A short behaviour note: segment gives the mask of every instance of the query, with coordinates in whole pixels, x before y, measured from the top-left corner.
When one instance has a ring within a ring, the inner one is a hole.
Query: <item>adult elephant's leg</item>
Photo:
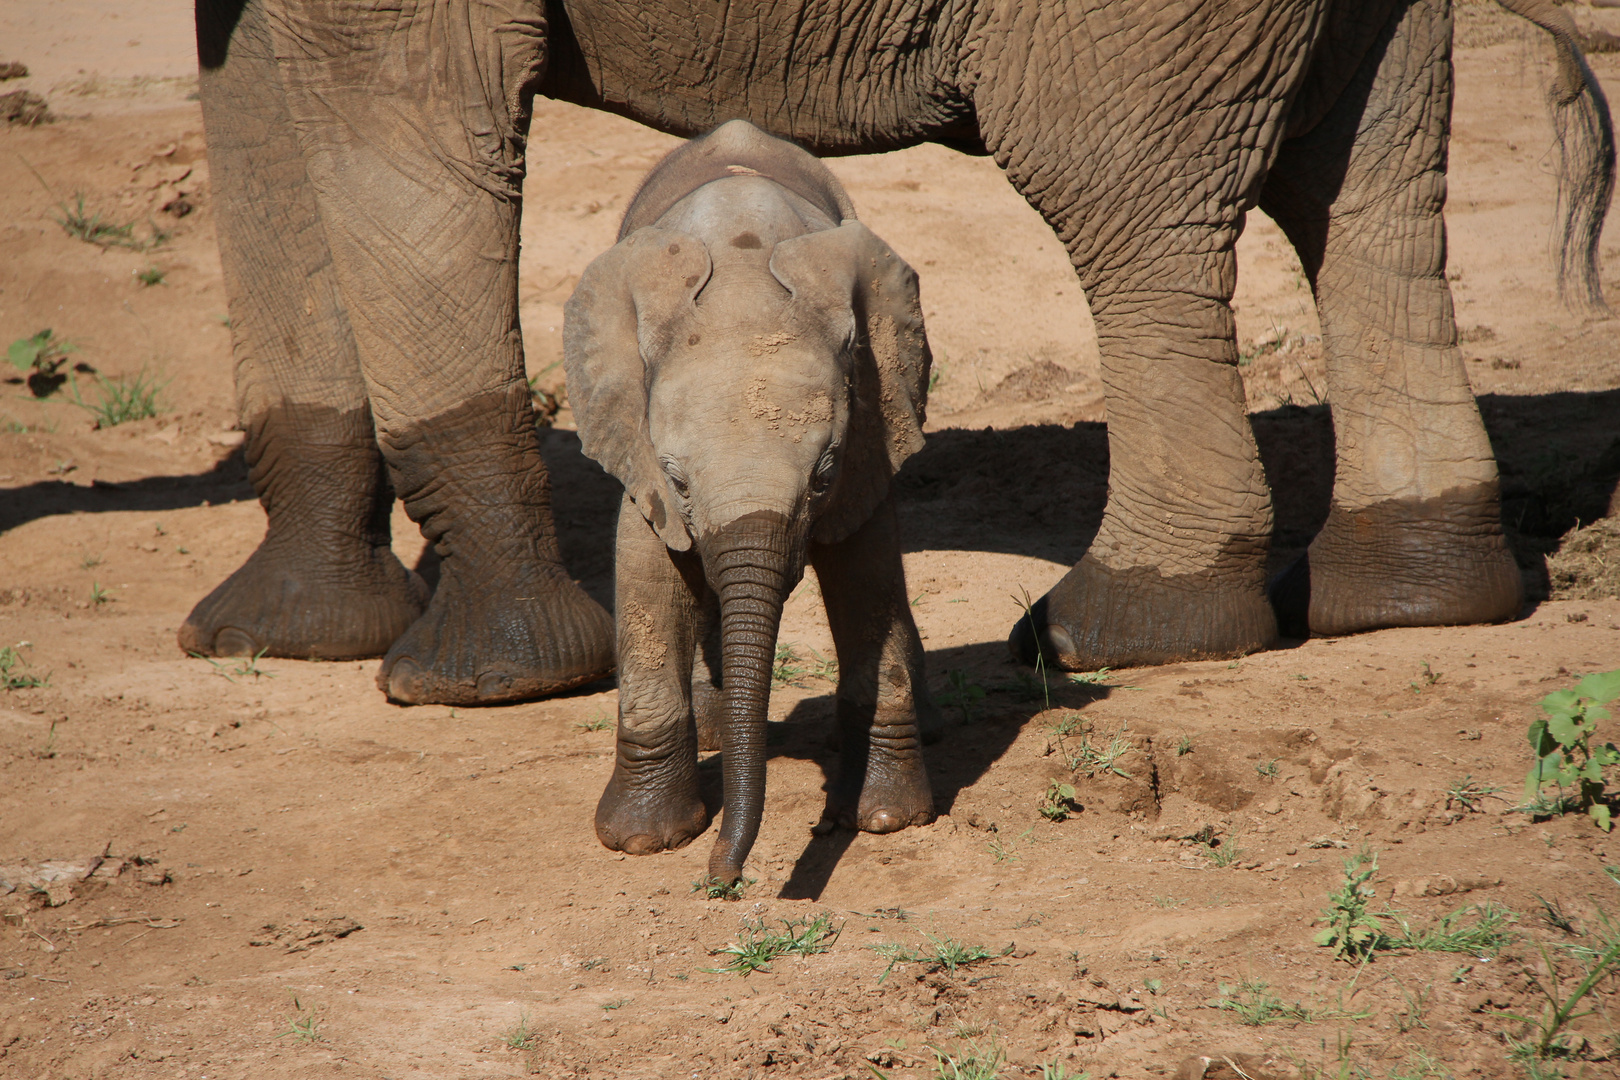
[[[1489,622],[1513,617],[1522,602],[1522,580],[1502,535],[1497,470],[1459,351],[1445,266],[1444,197],[1451,85],[1449,4],[1442,0],[1404,3],[1336,104],[1309,133],[1286,142],[1264,190],[1262,205],[1291,236],[1315,289],[1322,326],[1337,452],[1334,492],[1328,521],[1309,549],[1309,626],[1316,633],[1339,634],[1381,627]]]
[[[706,829],[709,820],[698,786],[698,731],[694,722],[692,682],[708,589],[697,555],[670,551],[627,496],[621,504],[616,552],[616,597],[619,658],[619,710],[614,774],[600,799],[595,820],[597,835],[604,846],[637,855],[682,847]]]
[[[287,107],[262,5],[203,1],[197,4],[201,96],[218,208],[218,233],[231,319],[237,389],[250,476],[269,520],[265,538],[247,562],[196,606],[178,632],[182,649],[202,654],[344,659],[382,655],[424,610],[428,590],[391,552],[389,519],[393,498],[376,440],[352,332],[332,272],[326,240]]]
[[[1063,240],[1090,302],[1099,341],[1110,447],[1109,495],[1099,532],[1080,562],[1015,626],[1009,643],[1020,658],[1078,669],[1240,655],[1265,647],[1277,637],[1276,620],[1263,590],[1273,508],[1246,411],[1230,307],[1242,205],[1256,194],[1313,43],[1314,17],[1302,4],[1215,5],[1172,0],[1158,5],[1009,5],[1007,32],[990,37],[975,100],[987,144],[1014,183]]]
[[[488,703],[534,696],[590,681],[612,670],[613,646],[611,618],[571,580],[561,562],[525,375],[517,306],[519,203],[530,96],[545,61],[545,21],[540,0],[463,4],[442,0],[408,6],[351,4],[338,0],[286,0],[276,27],[278,56],[356,342],[382,449],[396,490],[443,560],[440,580],[428,610],[388,651],[378,679],[391,698],[405,702]]]
[[[938,727],[926,683],[923,651],[906,592],[896,517],[891,496],[882,502],[869,520],[847,539],[831,545],[812,545],[811,556],[827,611],[839,663],[836,711],[841,754],[839,775],[832,789],[823,823],[883,834],[934,820],[934,802],[921,752],[923,728]]]

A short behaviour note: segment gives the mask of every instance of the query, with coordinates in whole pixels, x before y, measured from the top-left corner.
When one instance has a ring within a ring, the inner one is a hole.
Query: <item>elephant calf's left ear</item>
[[[854,374],[854,401],[835,503],[819,519],[813,536],[820,543],[836,542],[860,526],[888,492],[890,479],[910,456],[922,448],[931,357],[922,316],[917,275],[910,266],[861,223],[849,219],[838,227],[793,238],[776,245],[770,269],[796,299],[826,312],[845,312],[853,317],[858,340]]]

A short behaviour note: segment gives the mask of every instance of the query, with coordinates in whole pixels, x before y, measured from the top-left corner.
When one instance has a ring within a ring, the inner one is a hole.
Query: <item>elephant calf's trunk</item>
[[[704,545],[709,575],[720,597],[723,707],[722,719],[724,798],[723,819],[709,865],[710,877],[728,883],[737,881],[760,828],[765,790],[765,727],[775,648],[788,574],[786,521],[779,514],[761,512],[735,522],[717,541]]]

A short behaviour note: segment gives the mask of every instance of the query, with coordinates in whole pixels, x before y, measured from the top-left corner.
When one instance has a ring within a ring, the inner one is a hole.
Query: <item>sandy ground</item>
[[[182,656],[173,635],[188,609],[255,547],[264,523],[240,464],[222,291],[185,3],[26,0],[0,8],[0,59],[22,62],[57,122],[0,133],[0,344],[49,328],[75,344],[73,384],[41,401],[16,381],[0,389],[0,639],[45,686],[0,691],[0,1077],[923,1077],[1004,1052],[1000,1075],[1203,1076],[1196,1055],[1227,1055],[1249,1076],[1516,1077],[1508,1052],[1552,956],[1570,989],[1580,970],[1567,945],[1593,944],[1620,907],[1620,846],[1579,816],[1537,822],[1516,812],[1537,700],[1587,672],[1620,667],[1615,547],[1554,555],[1572,528],[1603,516],[1620,472],[1620,322],[1570,316],[1556,301],[1547,252],[1554,186],[1542,86],[1550,51],[1510,19],[1474,5],[1461,8],[1449,223],[1453,282],[1471,375],[1500,458],[1510,538],[1538,603],[1506,626],[1393,631],[1300,643],[1242,660],[1109,673],[1097,686],[1037,677],[1004,659],[1017,593],[1043,593],[1082,552],[1101,513],[1108,465],[1094,336],[1062,249],[990,164],[935,147],[832,162],[866,222],[919,269],[938,366],[929,445],[901,477],[907,572],[948,731],[928,752],[941,819],[894,836],[812,835],[829,769],[830,645],[812,574],[784,616],[767,813],[740,902],[692,896],[710,844],[636,860],[600,848],[590,818],[610,766],[616,691],[606,682],[558,700],[479,710],[387,705],[369,663],[214,662]],[[1255,428],[1277,493],[1279,562],[1307,542],[1325,513],[1333,445],[1315,316],[1297,263],[1273,225],[1254,213],[1240,245],[1239,332]],[[615,118],[540,102],[533,127],[521,302],[531,373],[559,391],[561,307],[586,263],[607,246],[638,178],[674,141]],[[1422,930],[1454,910],[1509,912],[1505,945],[1453,953],[1390,949],[1359,969],[1311,942],[1347,855],[1377,854],[1376,901]],[[544,435],[571,569],[606,602],[616,486],[580,455],[567,408]],[[716,972],[739,933],[825,914],[840,931],[827,949],[746,977]],[[1575,1028],[1570,1076],[1620,1076],[1609,979]],[[74,399],[143,374],[160,385],[160,416],[101,429]],[[67,236],[57,219],[82,196],[86,212],[167,240],[147,250],[97,247]],[[891,962],[886,944],[926,954],[944,942],[983,947],[990,957],[957,967]],[[1075,788],[1069,820],[1050,822],[1038,810],[1051,783]],[[1270,996],[1288,1009],[1257,1025],[1233,1007]],[[399,514],[395,545],[413,563],[423,541]],[[1577,9],[1582,24],[1620,30],[1620,13]],[[1600,55],[1595,70],[1620,86],[1620,60]],[[1463,779],[1500,793],[1459,801]]]

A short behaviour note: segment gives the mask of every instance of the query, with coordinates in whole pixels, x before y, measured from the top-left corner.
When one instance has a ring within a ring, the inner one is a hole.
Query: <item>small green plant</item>
[[[1064,1065],[1056,1061],[1041,1064],[1040,1080],[1090,1080],[1092,1074],[1088,1071],[1070,1073]]]
[[[986,848],[992,855],[997,863],[1021,861],[1021,855],[1012,847],[1008,845],[998,838],[993,838],[986,842]]]
[[[1437,684],[1443,677],[1442,673],[1434,672],[1426,660],[1422,665],[1422,671],[1418,678],[1408,683],[1414,694],[1419,694]]]
[[[1446,808],[1451,809],[1454,805],[1459,806],[1466,812],[1481,812],[1481,804],[1485,799],[1493,796],[1502,789],[1500,787],[1476,781],[1469,774],[1451,783],[1446,790]]]
[[[604,1003],[600,1007],[605,1011],[616,1011],[629,1003],[631,999],[627,998],[619,998],[612,1001]]]
[[[711,877],[706,877],[693,880],[691,892],[700,893],[707,899],[715,899],[734,901],[744,898],[747,888],[756,883],[755,879],[741,878],[735,882],[727,883]]]
[[[49,674],[43,677],[30,674],[17,670],[18,666],[26,667],[30,666],[16,648],[10,646],[0,647],[0,686],[9,691],[44,687],[48,685]]]
[[[1298,1022],[1312,1022],[1315,1014],[1298,1002],[1291,1006],[1284,1003],[1282,999],[1270,993],[1268,984],[1262,981],[1243,979],[1235,986],[1227,984],[1220,984],[1221,997],[1215,1004],[1219,1010],[1233,1012],[1239,1022],[1248,1026],[1261,1026],[1277,1020],[1290,1020]]]
[[[1280,774],[1279,762],[1275,759],[1256,764],[1255,769],[1260,778],[1269,782],[1274,782]]]
[[[106,220],[99,213],[91,213],[86,210],[84,196],[76,193],[74,205],[57,204],[62,216],[56,218],[59,225],[73,238],[102,247],[121,247],[143,252],[155,249],[170,239],[173,233],[153,226],[145,240],[134,236],[134,223],[118,225]]]
[[[1400,928],[1397,934],[1381,934],[1376,947],[1381,949],[1470,954],[1477,957],[1494,956],[1516,937],[1511,928],[1516,920],[1512,912],[1496,904],[1488,903],[1480,906],[1468,905],[1443,916],[1433,925],[1421,931],[1414,930],[1403,915],[1397,912],[1380,913],[1393,921]]]
[[[1005,1050],[997,1043],[992,1042],[987,1048],[971,1042],[964,1048],[959,1048],[956,1054],[950,1054],[936,1047],[928,1047],[936,1059],[935,1080],[996,1080],[1001,1074],[1001,1069],[1007,1064]]]
[[[1547,971],[1545,979],[1532,969],[1529,973],[1530,984],[1547,1003],[1536,1018],[1505,1012],[1497,1015],[1520,1021],[1532,1029],[1532,1038],[1525,1040],[1511,1040],[1512,1056],[1536,1076],[1532,1066],[1553,1058],[1570,1056],[1571,1048],[1564,1030],[1570,1022],[1595,1013],[1596,1009],[1577,1010],[1588,995],[1620,965],[1620,935],[1615,935],[1584,964],[1581,980],[1566,994],[1554,959],[1545,946],[1537,945]]]
[[[1337,890],[1328,894],[1329,906],[1323,910],[1318,921],[1325,926],[1313,939],[1317,945],[1333,948],[1335,956],[1354,963],[1369,958],[1383,939],[1381,924],[1369,909],[1369,904],[1376,892],[1369,883],[1378,870],[1377,856],[1365,847],[1361,852],[1344,860],[1344,879]]]
[[[143,369],[132,377],[105,378],[98,373],[93,376],[100,392],[100,399],[94,403],[87,403],[80,394],[76,383],[72,386],[76,403],[95,417],[97,428],[109,428],[124,423],[153,417],[159,414],[158,396],[163,386]]]
[[[978,703],[984,699],[986,692],[982,686],[970,680],[967,672],[961,669],[954,669],[947,672],[947,682],[950,696],[959,710],[964,724],[971,724],[974,720],[974,710]]]
[[[268,650],[268,645],[255,653],[250,657],[241,659],[233,670],[233,674],[238,677],[252,677],[256,680],[262,677],[272,678],[276,677],[274,673],[264,671],[258,667],[258,662],[264,657]]]
[[[1192,739],[1190,735],[1184,733],[1180,738],[1176,747],[1176,752],[1177,756],[1184,756],[1193,752],[1194,748]]]
[[[59,370],[67,359],[67,355],[77,350],[77,346],[71,342],[56,338],[53,331],[47,327],[30,337],[17,339],[9,345],[6,358],[25,378],[31,392],[37,397],[46,397],[60,387],[67,376]]]
[[[785,920],[781,931],[767,930],[763,918],[744,924],[737,941],[712,951],[710,955],[731,957],[720,968],[704,970],[716,973],[747,975],[755,971],[769,971],[769,964],[779,957],[791,955],[807,956],[827,951],[838,938],[843,926],[834,927],[830,913],[823,912],[812,919]]]
[[[1158,907],[1164,909],[1172,909],[1180,906],[1186,902],[1185,898],[1180,898],[1168,895],[1154,896],[1153,903]]]
[[[1526,809],[1541,817],[1540,812],[1556,805],[1556,814],[1571,810],[1585,810],[1600,829],[1608,832],[1612,826],[1605,770],[1620,763],[1620,750],[1611,742],[1594,747],[1591,740],[1598,722],[1610,719],[1609,711],[1601,706],[1620,696],[1620,670],[1586,676],[1571,689],[1555,691],[1542,699],[1539,706],[1545,715],[1533,721],[1527,733],[1535,759],[1527,775],[1525,787]],[[1558,795],[1550,801],[1545,790],[1550,784],[1558,789]]]
[[[574,725],[575,730],[582,732],[595,732],[610,729],[614,724],[613,719],[608,716],[605,711],[599,708],[598,713],[587,721],[579,722]]]
[[[291,1002],[295,1015],[289,1019],[286,1029],[279,1034],[278,1038],[290,1036],[302,1041],[315,1042],[320,1040],[318,1019],[313,1009],[305,1009],[296,993],[291,993]]]
[[[1212,836],[1200,842],[1200,853],[1217,868],[1230,868],[1243,859],[1245,851],[1236,844],[1236,835],[1229,835],[1225,840]]]
[[[164,271],[155,266],[150,266],[134,273],[134,277],[145,287],[152,287],[163,283],[166,276]]]
[[[1042,688],[1043,711],[1051,708],[1048,674],[1043,650],[1040,645],[1039,636],[1035,629],[1037,624],[1033,614],[1032,603],[1026,588],[1020,587],[1021,596],[1012,598],[1023,610],[1032,637],[1036,646],[1036,659],[1035,666]]]
[[[1086,727],[1085,721],[1079,714],[1069,713],[1054,721],[1048,723],[1047,728],[1048,732],[1059,739],[1084,731]]]
[[[925,964],[936,970],[942,969],[953,975],[961,968],[1009,955],[1014,947],[1010,944],[997,954],[979,945],[962,943],[948,937],[925,934],[930,948],[926,952],[897,943],[884,943],[872,946],[873,951],[890,962],[878,982],[882,985],[896,965],[906,963]]]
[[[1051,822],[1061,822],[1067,820],[1074,808],[1073,801],[1076,795],[1073,785],[1054,780],[1049,783],[1038,808],[1041,815]]]
[[[1094,778],[1103,774],[1112,773],[1126,779],[1133,778],[1117,764],[1120,758],[1133,749],[1131,742],[1125,738],[1125,726],[1122,722],[1120,729],[1112,735],[1106,745],[1094,744],[1091,740],[1092,732],[1082,728],[1080,744],[1072,753],[1061,737],[1057,743],[1064,754],[1066,765],[1071,771],[1083,773],[1087,778]]]
[[[795,685],[799,677],[803,675],[805,670],[799,662],[800,658],[793,643],[785,642],[778,642],[775,650],[772,676],[774,685]]]
[[[99,582],[93,582],[91,588],[90,597],[91,603],[98,607],[106,604],[110,602],[114,599],[107,590],[100,585]]]
[[[520,1014],[516,1023],[503,1034],[502,1038],[505,1045],[514,1050],[527,1051],[533,1047],[536,1037],[536,1032],[531,1028],[528,1014],[525,1012]]]
[[[1067,679],[1074,684],[1084,686],[1104,686],[1109,685],[1112,669],[1106,666],[1090,672],[1077,672],[1068,674]]]

